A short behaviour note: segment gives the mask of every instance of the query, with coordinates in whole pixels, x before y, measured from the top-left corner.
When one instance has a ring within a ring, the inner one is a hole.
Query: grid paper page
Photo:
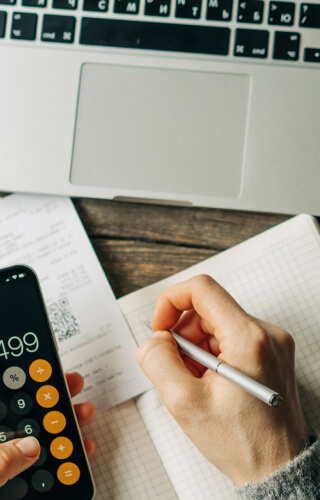
[[[320,424],[320,387],[318,383],[320,371],[319,367],[320,351],[320,241],[314,219],[302,214],[235,247],[162,281],[122,298],[118,302],[138,343],[150,337],[149,326],[157,297],[161,291],[171,285],[201,273],[209,274],[222,284],[249,313],[287,329],[294,336],[296,343],[296,363],[297,377],[302,405],[309,425],[319,430]],[[153,389],[137,399],[137,406],[177,493],[180,499],[206,499],[209,495],[217,500],[235,497],[231,483],[224,476],[205,460],[187,439],[164,407]]]
[[[94,422],[83,431],[84,437],[93,439],[96,444],[96,453],[90,462],[96,486],[96,493],[95,500],[178,500],[149,435],[133,401],[132,400],[108,410],[99,411]]]

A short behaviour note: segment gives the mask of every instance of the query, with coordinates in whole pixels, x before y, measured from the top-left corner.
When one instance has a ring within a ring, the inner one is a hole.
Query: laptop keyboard
[[[0,44],[23,44],[32,42],[37,45],[52,44],[63,47],[82,49],[89,46],[104,51],[106,47],[197,54],[216,56],[228,59],[244,59],[277,63],[284,62],[315,66],[320,63],[320,3],[252,0],[0,0]]]

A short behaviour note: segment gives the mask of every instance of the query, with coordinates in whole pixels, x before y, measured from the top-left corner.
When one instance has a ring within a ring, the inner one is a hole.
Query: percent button
[[[26,379],[26,375],[24,371],[19,367],[11,366],[13,367],[10,367],[6,370],[5,371],[3,375],[3,381],[6,386],[10,389],[16,390],[17,389],[21,388],[25,383]]]

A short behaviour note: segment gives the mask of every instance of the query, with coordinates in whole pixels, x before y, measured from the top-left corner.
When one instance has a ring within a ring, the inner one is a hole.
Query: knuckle
[[[200,274],[191,279],[195,282],[194,283],[200,286],[205,285],[211,284],[215,283],[215,282],[212,277],[206,274]]]
[[[268,332],[261,326],[257,324],[254,320],[249,317],[249,324],[248,326],[251,331],[252,329],[252,336],[255,355],[259,363],[267,355],[269,355],[272,350],[273,346],[272,339]]]
[[[174,391],[166,390],[167,396],[167,406],[170,412],[177,420],[186,422],[194,418],[194,414],[195,410],[199,411],[199,404],[201,400],[199,396],[199,389],[196,385],[193,387],[187,387],[183,386],[174,388]]]
[[[284,350],[289,356],[293,357],[295,352],[295,341],[293,337],[290,333],[285,330],[281,329],[280,332],[279,336],[280,338],[279,339]]]

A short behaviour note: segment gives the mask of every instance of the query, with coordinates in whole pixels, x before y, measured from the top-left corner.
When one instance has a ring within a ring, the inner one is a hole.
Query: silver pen
[[[170,332],[175,340],[180,350],[191,358],[224,377],[253,395],[259,399],[273,407],[279,406],[284,399],[276,392],[270,389],[241,372],[222,361],[213,355],[202,349],[174,332],[170,330]]]

